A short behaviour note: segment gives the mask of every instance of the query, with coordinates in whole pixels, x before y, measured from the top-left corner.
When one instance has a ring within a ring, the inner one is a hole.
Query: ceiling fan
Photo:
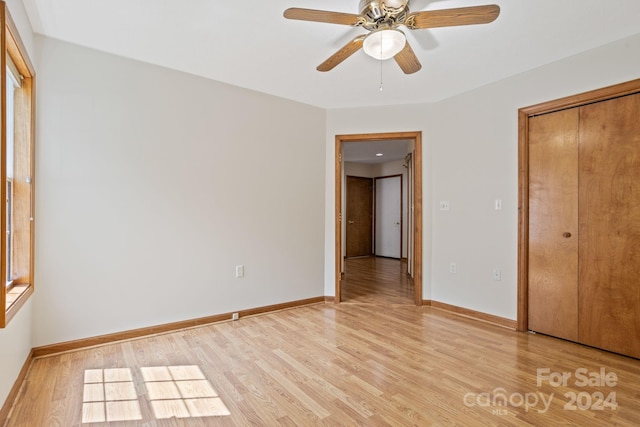
[[[318,71],[326,72],[338,65],[361,48],[370,56],[380,60],[384,60],[393,57],[404,73],[409,74],[419,71],[422,67],[404,34],[399,28],[402,24],[410,30],[489,23],[494,21],[500,13],[499,5],[489,5],[415,12],[409,10],[409,0],[360,0],[360,15],[339,12],[297,8],[290,8],[284,11],[284,17],[288,19],[330,23],[354,26],[361,26],[370,33],[357,36],[317,67]]]

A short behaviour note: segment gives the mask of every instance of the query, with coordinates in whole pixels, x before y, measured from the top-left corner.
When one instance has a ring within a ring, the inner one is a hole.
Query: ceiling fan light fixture
[[[406,37],[402,31],[395,29],[381,29],[372,32],[366,37],[363,43],[363,49],[366,54],[378,60],[385,60],[393,57],[405,47],[406,41]]]

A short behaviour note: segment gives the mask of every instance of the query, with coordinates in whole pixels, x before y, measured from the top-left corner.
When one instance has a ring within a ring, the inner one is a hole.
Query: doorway
[[[410,161],[407,186],[409,195],[407,203],[407,209],[410,213],[408,222],[408,241],[407,260],[403,267],[405,272],[408,272],[413,285],[411,299],[416,305],[422,305],[422,165],[422,149],[421,132],[399,132],[395,133],[360,134],[350,135],[337,135],[335,141],[335,206],[335,302],[339,303],[342,299],[342,284],[345,265],[344,259],[345,249],[343,245],[343,226],[349,225],[343,222],[344,187],[343,145],[347,143],[371,143],[377,141],[399,141],[406,140],[410,141],[411,150],[407,157]]]

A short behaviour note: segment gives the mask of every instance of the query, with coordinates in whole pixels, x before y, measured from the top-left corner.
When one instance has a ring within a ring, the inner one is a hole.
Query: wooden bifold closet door
[[[570,109],[531,118],[529,122],[529,307],[529,329],[573,341],[578,341],[578,119],[578,109]]]
[[[529,329],[634,357],[640,358],[640,94],[634,94],[529,118]]]

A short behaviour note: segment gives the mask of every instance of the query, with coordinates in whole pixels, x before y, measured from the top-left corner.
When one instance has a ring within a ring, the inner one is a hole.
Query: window
[[[13,209],[13,178],[14,172],[13,168],[14,160],[14,139],[15,131],[14,127],[15,115],[15,105],[14,100],[16,89],[20,88],[19,74],[10,58],[7,58],[6,83],[6,183],[6,249],[6,286],[11,286],[13,281],[12,261],[13,223],[12,219]]]
[[[0,211],[0,222],[4,226],[5,238],[0,239],[0,274],[3,279],[0,294],[0,327],[5,327],[33,292],[33,252],[34,230],[33,218],[34,206],[33,170],[34,158],[34,71],[5,3],[0,0],[0,21],[1,25],[0,38],[0,86],[1,118],[2,128],[0,134],[0,178],[2,182],[0,189],[0,200],[2,204]]]

